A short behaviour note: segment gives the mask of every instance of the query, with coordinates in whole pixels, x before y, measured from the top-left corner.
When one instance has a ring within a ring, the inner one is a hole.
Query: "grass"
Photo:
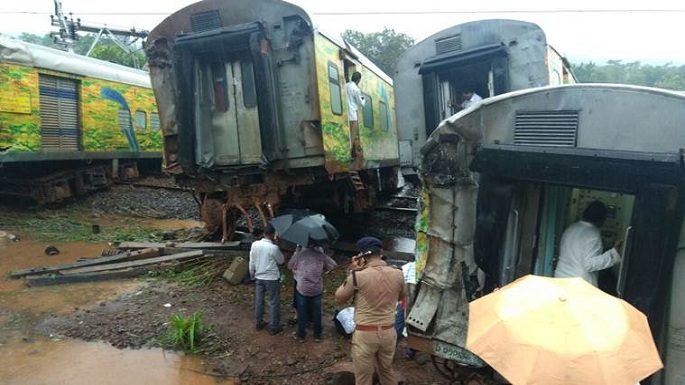
[[[0,218],[0,227],[11,228],[30,233],[31,238],[44,241],[79,242],[114,242],[142,241],[152,242],[162,239],[162,234],[160,230],[150,229],[136,225],[134,221],[124,221],[121,225],[101,226],[101,232],[96,234],[92,230],[92,223],[72,218],[62,215],[54,215],[38,214],[30,218]]]
[[[223,273],[230,265],[233,260],[221,258],[214,259],[200,258],[201,259],[187,261],[177,265],[169,267],[163,270],[153,272],[150,276],[176,281],[183,285],[193,287],[200,287],[209,285],[221,277]]]
[[[178,314],[170,317],[167,332],[164,338],[164,347],[181,350],[189,354],[194,354],[199,352],[198,345],[201,340],[203,332],[202,317],[202,312],[195,312],[192,316],[186,317],[182,314]]]

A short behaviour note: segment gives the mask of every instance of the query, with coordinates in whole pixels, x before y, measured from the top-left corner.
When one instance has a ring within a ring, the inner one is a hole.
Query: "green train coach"
[[[147,72],[75,54],[10,39],[2,38],[0,42],[0,195],[28,198],[40,203],[55,202],[96,189],[111,185],[114,178],[137,175],[140,164],[161,167],[162,135],[154,97]]]
[[[209,231],[221,231],[225,240],[232,236],[237,218],[242,214],[252,227],[247,211],[255,206],[263,222],[281,206],[336,207],[345,212],[361,212],[373,207],[379,190],[397,186],[399,155],[392,80],[358,51],[338,37],[323,33],[314,26],[308,14],[298,6],[279,0],[206,0],[188,6],[169,16],[150,33],[146,45],[152,85],[157,98],[163,130],[165,170],[176,177],[177,184],[194,188],[202,202],[201,215]],[[367,100],[359,119],[359,135],[362,151],[353,153],[348,118],[345,85],[355,71],[363,74],[359,86]]]

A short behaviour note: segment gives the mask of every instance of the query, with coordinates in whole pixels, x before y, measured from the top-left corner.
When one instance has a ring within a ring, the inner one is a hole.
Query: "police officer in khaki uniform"
[[[397,301],[405,298],[406,292],[402,270],[387,265],[382,258],[382,242],[375,237],[363,237],[357,243],[358,255],[352,258],[352,272],[336,291],[335,299],[338,304],[342,304],[354,298],[354,318],[356,326],[352,339],[352,356],[355,373],[355,385],[371,385],[375,368],[377,370],[382,385],[396,385],[397,381],[392,366],[396,346],[397,336],[394,326]]]

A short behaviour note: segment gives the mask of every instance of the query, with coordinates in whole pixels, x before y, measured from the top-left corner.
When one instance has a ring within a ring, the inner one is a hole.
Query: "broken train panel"
[[[685,355],[682,348],[684,304],[682,300],[684,227],[685,179],[683,148],[685,144],[685,97],[669,91],[618,85],[566,85],[520,91],[488,99],[476,107],[459,113],[442,122],[422,148],[421,174],[424,184],[417,226],[417,272],[419,280],[407,317],[410,346],[465,364],[478,365],[478,359],[464,349],[468,322],[468,301],[527,274],[553,276],[561,234],[566,227],[578,219],[588,202],[599,199],[608,207],[608,219],[600,229],[606,248],[619,238],[624,240],[622,264],[600,272],[600,289],[625,299],[646,314],[666,367],[648,380],[653,384],[671,384],[684,376]]]
[[[239,0],[225,1],[205,0],[182,9],[167,18],[151,32],[147,45],[153,87],[159,106],[164,135],[165,168],[180,184],[193,187],[202,200],[202,216],[211,231],[222,231],[224,238],[230,238],[237,215],[246,216],[249,228],[253,225],[246,214],[254,206],[263,222],[282,205],[326,204],[345,208],[350,211],[361,211],[373,205],[379,181],[396,178],[388,169],[398,163],[396,127],[391,118],[394,104],[391,80],[360,54],[340,40],[318,32],[307,14],[300,7],[278,0]],[[368,83],[370,95],[376,103],[384,103],[386,115],[383,125],[380,107],[369,112],[372,121],[378,121],[379,130],[360,130],[365,159],[353,159],[344,89],[346,74],[353,68],[363,73],[362,88]]]

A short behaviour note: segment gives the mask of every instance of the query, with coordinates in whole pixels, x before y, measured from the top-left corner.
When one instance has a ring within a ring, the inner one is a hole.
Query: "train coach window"
[[[329,62],[328,65],[328,76],[329,80],[330,94],[331,108],[333,113],[337,115],[341,115],[343,110],[342,103],[342,98],[340,81],[339,70],[336,64]]]
[[[147,128],[147,117],[146,112],[141,110],[137,110],[135,114],[136,124],[135,122],[136,127],[140,130],[146,130]]]
[[[373,112],[373,101],[370,95],[366,94],[362,94],[365,100],[365,103],[362,110],[363,119],[363,123],[364,127],[372,129],[374,127]]]
[[[120,128],[125,132],[130,132],[133,128],[132,126],[133,124],[130,113],[131,112],[127,109],[121,108],[118,112],[118,123]]]
[[[243,60],[245,61],[241,61],[241,74],[242,78],[243,98],[243,103],[246,108],[254,108],[257,104],[257,99],[256,90],[253,67],[251,61]]]
[[[214,96],[214,106],[218,112],[224,112],[228,111],[229,106],[228,99],[228,93],[226,75],[226,70],[223,64],[219,62],[212,64],[211,70],[213,86]]]
[[[150,127],[152,131],[159,131],[160,129],[160,125],[159,114],[154,112],[153,111],[150,115]]]
[[[380,110],[380,121],[381,129],[387,132],[390,128],[390,118],[389,111],[388,107],[386,103],[382,101],[379,102]]]

